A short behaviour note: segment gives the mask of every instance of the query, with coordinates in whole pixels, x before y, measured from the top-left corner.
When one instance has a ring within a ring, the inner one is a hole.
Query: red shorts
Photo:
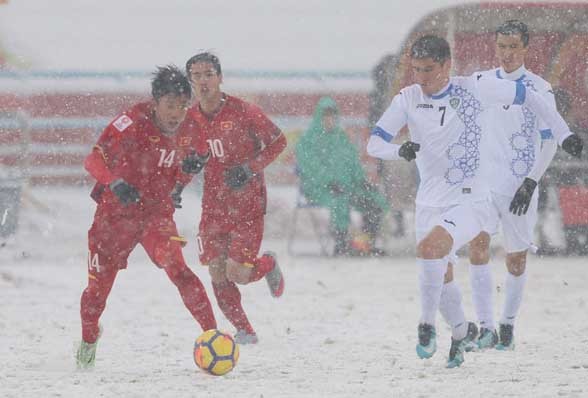
[[[254,260],[257,256],[260,248],[264,230],[264,215],[249,221],[229,222],[220,222],[214,219],[203,217],[200,222],[199,233],[197,239],[198,253],[201,264],[208,265],[211,260],[221,257],[227,257],[241,264],[248,263],[252,264]]]
[[[179,236],[171,213],[156,213],[150,214],[130,207],[121,211],[103,206],[98,206],[93,224],[88,233],[89,251],[88,266],[90,274],[98,273],[104,270],[126,268],[128,257],[137,244],[141,244],[151,259],[158,267],[179,266],[186,263],[183,259],[181,249],[185,244],[185,239]]]

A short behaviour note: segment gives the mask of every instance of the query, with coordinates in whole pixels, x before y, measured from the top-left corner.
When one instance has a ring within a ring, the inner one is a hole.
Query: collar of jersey
[[[497,78],[501,79],[505,79],[519,82],[523,80],[525,76],[526,69],[524,65],[521,66],[521,67],[514,71],[510,73],[505,72],[503,68],[501,67],[496,70],[496,74]]]
[[[439,94],[431,95],[431,98],[435,100],[441,99],[442,98],[450,94],[451,90],[452,90],[453,86],[451,82],[449,82],[445,89],[440,92]]]

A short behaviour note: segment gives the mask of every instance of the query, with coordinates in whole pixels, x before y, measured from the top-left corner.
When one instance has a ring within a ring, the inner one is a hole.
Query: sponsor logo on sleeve
[[[126,115],[122,115],[117,119],[113,122],[113,126],[120,132],[122,132],[134,122]]]

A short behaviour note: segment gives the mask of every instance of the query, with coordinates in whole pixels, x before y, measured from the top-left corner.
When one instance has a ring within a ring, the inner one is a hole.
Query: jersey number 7
[[[444,125],[444,121],[446,110],[446,106],[440,106],[439,108],[439,112],[442,112],[440,123],[440,126],[442,126]]]

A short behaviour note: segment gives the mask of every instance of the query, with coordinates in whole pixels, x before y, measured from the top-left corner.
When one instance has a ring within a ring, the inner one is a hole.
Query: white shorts
[[[538,196],[536,192],[533,196],[529,208],[526,214],[519,216],[511,213],[509,209],[512,197],[496,193],[492,193],[492,202],[489,221],[484,230],[491,235],[497,234],[501,222],[504,241],[504,247],[507,253],[512,253],[521,252],[529,249],[536,250],[536,246],[533,244],[534,230],[538,216]]]
[[[456,252],[480,233],[488,223],[491,205],[489,201],[477,201],[479,202],[466,203],[445,207],[432,207],[416,205],[415,220],[416,239],[417,243],[427,236],[432,229],[436,226],[440,226],[447,230],[452,237],[453,241],[453,246],[448,258],[449,262],[456,264],[457,260]]]

